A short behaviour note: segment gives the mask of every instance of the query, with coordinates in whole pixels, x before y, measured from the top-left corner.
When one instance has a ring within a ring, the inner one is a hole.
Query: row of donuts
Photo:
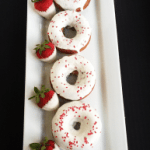
[[[41,60],[50,63],[54,62],[53,66],[50,71],[50,83],[53,90],[47,89],[44,85],[41,87],[41,91],[36,87],[34,87],[35,95],[28,99],[36,98],[36,101],[39,107],[43,108],[45,110],[51,111],[56,110],[59,106],[59,102],[58,95],[66,99],[73,100],[82,100],[91,93],[95,85],[96,80],[96,76],[94,68],[90,62],[82,56],[76,55],[76,53],[80,52],[86,48],[89,43],[91,36],[91,29],[87,20],[80,14],[76,12],[81,11],[87,7],[90,1],[91,0],[87,0],[80,2],[80,0],[64,0],[63,2],[60,0],[54,0],[56,6],[62,9],[70,9],[69,6],[74,6],[71,8],[73,11],[68,10],[59,12],[54,16],[50,22],[47,34],[48,34],[49,41],[45,40],[43,44],[38,44],[36,48],[35,47],[37,57]],[[94,144],[98,139],[100,135],[102,126],[100,121],[99,116],[95,110],[91,106],[80,101],[75,102],[67,103],[60,107],[57,111],[52,121],[52,131],[54,139],[56,143],[46,138],[41,144],[34,143],[30,144],[31,149],[35,149],[58,150],[60,146],[60,148],[64,150],[70,150],[89,149],[93,148]],[[55,8],[53,0],[49,8],[47,4],[48,0],[34,0],[34,6],[38,11],[40,10],[39,14],[43,16],[43,14],[47,16],[47,12],[54,12],[50,14],[55,14]],[[67,25],[71,27],[74,27],[77,32],[76,36],[70,39],[64,36],[63,31]],[[78,75],[77,80],[74,85],[70,85],[66,80],[69,74],[73,74],[71,73]],[[56,56],[57,52],[56,49],[64,53],[75,54],[71,56],[66,56],[56,61]],[[80,124],[79,125],[79,129],[76,129],[76,125]],[[47,11],[41,10],[47,7]],[[49,19],[53,16],[46,18]],[[37,5],[36,3],[41,3]]]

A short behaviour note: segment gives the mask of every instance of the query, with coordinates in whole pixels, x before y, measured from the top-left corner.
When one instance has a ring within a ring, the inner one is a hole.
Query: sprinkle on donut
[[[66,53],[77,53],[85,48],[88,44],[90,40],[91,34],[91,28],[89,25],[89,24],[85,18],[80,14],[76,12],[67,10],[68,11],[63,11],[55,15],[52,19],[49,25],[48,32],[52,34],[48,34],[50,40],[58,49],[59,50]],[[74,28],[76,31],[76,36],[72,38],[68,38],[64,36],[62,29],[66,27],[67,26],[74,27]]]
[[[54,90],[57,92],[55,93],[59,93],[61,97],[72,100],[80,100],[87,96],[93,89],[95,85],[96,77],[94,69],[91,63],[86,59],[82,56],[77,55],[74,55],[70,56],[66,56],[61,59],[60,59],[54,63],[53,67],[50,72],[50,80]],[[69,84],[66,80],[67,77],[74,71],[78,72],[77,77],[76,83],[73,85]],[[87,65],[84,65],[85,64]]]
[[[83,103],[79,101],[78,102],[76,101],[77,102],[72,102],[64,104],[62,107],[60,107],[53,119],[52,121],[52,125],[53,133],[54,137],[57,136],[57,138],[55,138],[56,143],[63,149],[67,150],[72,149],[78,149],[76,150],[83,148],[87,149],[88,147],[92,147],[99,137],[101,132],[102,125],[100,119],[96,117],[94,117],[95,115],[98,116],[97,112],[88,104]],[[74,123],[80,123],[80,127],[77,129],[75,129]],[[88,111],[91,110],[93,111]]]

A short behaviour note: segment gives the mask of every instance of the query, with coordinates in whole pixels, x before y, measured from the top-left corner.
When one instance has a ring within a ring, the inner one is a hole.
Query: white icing
[[[99,116],[95,110],[88,104],[83,103],[79,101],[74,101],[76,102],[70,102],[65,104],[59,108],[54,117],[52,121],[52,130],[53,136],[57,145],[59,145],[61,149],[65,150],[69,150],[71,149],[76,150],[80,150],[82,149],[87,150],[93,148],[93,147],[98,140],[100,136],[102,127],[102,124],[100,120]],[[73,126],[73,125],[75,122],[79,122],[81,123],[80,128],[79,130],[75,130]]]
[[[57,57],[56,53],[57,55],[56,48],[54,48],[54,50],[52,54],[53,55],[48,56],[50,57],[40,59],[41,61],[51,63],[55,61],[56,59],[56,55]]]
[[[48,101],[48,103],[43,106],[42,109],[46,110],[47,111],[51,111],[56,110],[59,106],[59,101],[58,97],[56,93],[54,93],[52,98]]]
[[[81,15],[81,14],[74,11],[69,11],[70,10],[66,11],[62,11],[54,16],[50,22],[48,30],[48,33],[51,40],[54,45],[59,48],[69,50],[74,50],[78,52],[79,52],[82,47],[86,46],[90,38],[91,34],[91,27],[90,27],[88,22],[85,18],[85,17]],[[67,26],[74,27],[77,32],[75,37],[73,38],[69,38],[65,37],[62,31],[62,27],[63,28]]]
[[[51,71],[50,72],[50,77],[51,83],[53,87],[57,94],[61,94],[59,95],[67,99],[74,100],[78,100],[83,98],[89,94],[94,86],[95,85],[96,77],[95,71],[91,63],[86,59],[82,56],[77,55],[73,55],[71,56],[66,56],[61,59],[56,61],[52,67]],[[78,72],[78,76],[75,84],[74,85],[70,85],[66,80],[67,76],[75,70],[79,71]]]
[[[87,1],[88,0],[53,0],[64,9],[67,10],[77,10],[75,9],[80,8],[82,12],[84,6]]]
[[[39,14],[40,15],[47,19],[48,20],[50,20],[56,13],[56,9],[54,3],[52,3],[52,5],[45,11],[40,11],[36,9],[35,9]]]

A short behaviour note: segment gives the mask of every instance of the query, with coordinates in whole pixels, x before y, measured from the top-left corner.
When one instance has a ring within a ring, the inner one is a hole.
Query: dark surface
[[[126,121],[128,142],[129,150],[149,150],[150,129],[149,117],[150,111],[149,99],[150,99],[149,93],[150,89],[149,85],[150,81],[149,79],[150,75],[150,62],[148,52],[150,51],[149,32],[149,25],[150,27],[149,18],[150,20],[149,6],[146,1],[136,0],[115,0],[116,14],[117,25],[119,46],[119,51],[121,67],[122,81],[125,110]],[[3,149],[11,149],[13,148],[18,150],[22,149],[23,126],[24,98],[24,91],[25,69],[25,52],[26,30],[26,1],[19,1],[10,0],[6,1],[0,1],[0,6],[1,14],[0,12],[1,24],[0,32],[1,40],[1,61],[0,65],[1,73],[0,72],[2,90],[0,95],[1,95],[0,115],[1,119],[0,127],[1,139],[1,147],[6,147]]]

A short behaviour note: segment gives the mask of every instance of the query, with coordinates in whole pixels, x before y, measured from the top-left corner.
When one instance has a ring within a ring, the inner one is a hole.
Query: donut
[[[49,20],[56,14],[56,10],[55,6],[53,2],[53,0],[32,0],[30,1],[34,2],[34,7],[37,13],[43,17]]]
[[[55,61],[56,60],[56,56],[57,52],[55,46],[51,43],[46,40],[45,40],[43,44],[40,45],[39,43],[36,48],[33,50],[36,50],[36,54],[37,56],[41,61],[51,63]]]
[[[102,124],[98,114],[97,113],[89,104],[82,103],[81,101],[73,101],[75,102],[70,102],[63,105],[58,109],[55,115],[52,120],[52,133],[54,138],[57,145],[64,150],[78,150],[85,149],[85,150],[93,148],[100,136],[102,127]]]
[[[78,13],[74,11],[66,10],[68,11],[64,11],[60,12],[54,16],[50,22],[48,29],[48,36],[50,41],[55,45],[57,49],[64,53],[68,53],[72,54],[80,52],[86,48],[90,41],[91,35],[91,27],[90,27],[88,22],[85,18],[85,17]],[[63,33],[64,28],[69,26],[69,27],[73,27],[76,31],[76,33],[75,37],[71,38],[67,38]]]
[[[52,67],[50,71],[50,81],[53,88],[58,95],[66,99],[73,100],[80,100],[84,98],[90,94],[93,89],[95,85],[96,80],[96,76],[95,71],[91,63],[86,59],[82,56],[78,55],[74,55],[70,56],[66,56],[56,61]],[[78,76],[75,84],[73,85],[69,84],[66,80],[66,79],[70,74],[74,72],[75,70],[78,74]]]
[[[74,10],[78,12],[83,11],[89,4],[91,0],[54,0],[55,3],[57,7],[61,10]]]

